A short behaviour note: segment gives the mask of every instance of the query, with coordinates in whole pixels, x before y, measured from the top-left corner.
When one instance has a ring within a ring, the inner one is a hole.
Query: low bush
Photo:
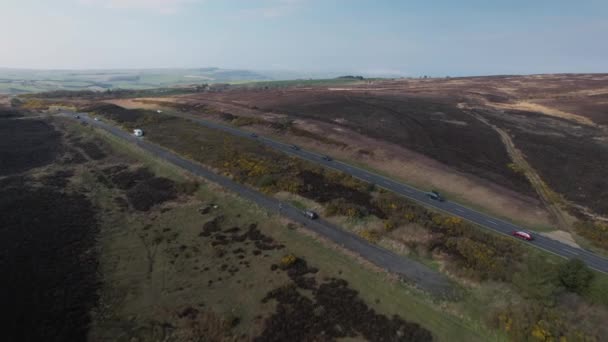
[[[287,268],[296,262],[297,258],[292,254],[288,254],[288,255],[283,256],[280,261],[281,267],[286,268]]]
[[[365,229],[359,232],[359,236],[371,243],[377,243],[380,239],[380,235],[377,231],[370,229]]]
[[[236,117],[236,118],[232,119],[231,123],[239,127],[243,126],[258,125],[266,125],[267,123],[265,120],[253,117],[237,116]]]
[[[568,291],[581,294],[587,290],[594,276],[593,272],[588,267],[581,259],[571,259],[559,266],[559,271],[558,276],[561,283]]]
[[[602,248],[605,250],[608,250],[608,223],[584,221],[580,221],[575,224],[575,229],[577,233],[586,239],[592,244],[597,247]]]

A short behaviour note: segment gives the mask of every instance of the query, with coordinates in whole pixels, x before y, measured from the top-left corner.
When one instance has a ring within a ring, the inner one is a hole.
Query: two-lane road
[[[138,138],[121,129],[103,121],[97,121],[91,118],[86,114],[79,114],[79,120],[102,129],[115,136],[135,144],[142,149],[193,174],[207,179],[229,190],[246,199],[250,200],[272,212],[277,213],[303,225],[308,229],[359,255],[373,264],[392,273],[399,275],[407,282],[424,290],[437,297],[452,297],[457,295],[457,291],[450,280],[443,275],[418,262],[404,257],[368,242],[356,235],[346,231],[322,219],[310,220],[304,214],[302,210],[256,191],[244,185],[237,183],[226,177],[217,174],[199,164],[183,158],[172,152],[148,141],[144,138]],[[65,114],[70,118],[74,115]]]
[[[498,233],[511,236],[512,232],[524,229],[513,224],[450,201],[441,202],[433,200],[428,197],[427,192],[393,180],[389,178],[337,160],[325,160],[322,155],[301,149],[293,149],[292,146],[263,136],[254,136],[249,132],[231,126],[227,126],[186,114],[178,114],[178,116],[188,119],[209,128],[221,130],[234,135],[256,140],[277,150],[351,175],[357,178],[383,188],[432,208],[437,209],[462,218],[483,227]],[[538,234],[534,234],[534,240],[527,243],[565,258],[578,258],[585,262],[588,266],[598,271],[608,273],[608,258],[598,255],[586,250],[574,247]]]

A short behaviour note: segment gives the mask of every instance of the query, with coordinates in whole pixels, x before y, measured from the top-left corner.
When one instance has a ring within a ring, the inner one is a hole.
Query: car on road
[[[330,161],[334,160],[330,157],[326,155],[322,156],[322,159],[326,161]]]
[[[94,120],[95,121],[99,121],[99,118],[95,117]]]
[[[74,118],[79,119],[80,119],[80,116],[78,115],[74,115]]]
[[[294,150],[300,150],[300,147],[294,144],[293,144],[289,146],[291,147],[290,148]]]
[[[309,219],[313,220],[318,218],[318,214],[313,211],[309,210],[305,210],[307,211],[304,211],[304,215],[308,217]]]
[[[259,137],[258,136],[256,133],[252,133],[251,132],[250,137],[255,138]]]
[[[519,231],[513,231],[512,234],[515,237],[528,241],[531,241],[535,238],[529,232]]]
[[[444,202],[445,200],[443,196],[438,192],[434,190],[430,191],[432,192],[427,193],[427,195],[430,199],[435,200],[440,202]]]

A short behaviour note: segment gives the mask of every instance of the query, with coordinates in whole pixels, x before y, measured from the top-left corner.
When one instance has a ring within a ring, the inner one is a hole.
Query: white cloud
[[[169,14],[177,12],[182,9],[187,5],[193,3],[200,2],[203,0],[77,0],[81,3],[88,5],[98,6],[111,9],[140,9],[153,11],[166,14]]]

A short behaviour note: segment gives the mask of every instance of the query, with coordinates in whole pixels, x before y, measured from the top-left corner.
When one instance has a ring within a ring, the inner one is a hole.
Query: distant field
[[[30,70],[0,69],[0,93],[15,94],[61,90],[100,90],[121,88],[126,89],[143,89],[205,83],[237,83],[270,80],[270,78],[262,74],[246,70],[233,70],[214,68],[204,68],[202,69],[160,69],[138,70],[86,70],[81,71],[65,70]]]
[[[0,94],[14,94],[33,93],[60,90],[89,90],[102,91],[106,89],[145,89],[219,83],[239,84],[246,88],[273,88],[296,87],[331,86],[362,84],[372,79],[344,78],[310,79],[312,78],[302,79],[284,80],[294,76],[280,73],[273,73],[271,77],[265,74],[246,70],[236,70],[213,68],[185,69],[156,69],[134,70],[28,70],[0,69]]]
[[[331,79],[305,79],[287,80],[269,81],[247,82],[243,82],[243,87],[248,88],[271,88],[294,87],[305,87],[328,86],[335,86],[349,84],[349,85],[358,84],[362,84],[375,79],[367,79],[363,80],[351,78],[333,78]]]

